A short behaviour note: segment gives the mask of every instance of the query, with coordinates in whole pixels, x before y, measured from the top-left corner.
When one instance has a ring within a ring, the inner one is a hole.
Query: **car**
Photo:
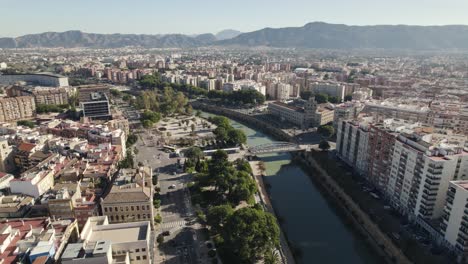
[[[165,231],[161,233],[163,234],[161,235],[165,236],[169,236],[170,235],[170,231]]]
[[[177,187],[175,186],[177,185],[173,184],[169,186],[168,189],[174,189]]]
[[[379,197],[376,193],[373,192],[368,193],[370,194],[370,197],[371,195],[374,199],[379,200],[380,199],[380,195]]]

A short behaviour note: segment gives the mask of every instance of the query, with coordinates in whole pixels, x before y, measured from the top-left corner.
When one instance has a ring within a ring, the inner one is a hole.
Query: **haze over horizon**
[[[216,33],[225,29],[231,29],[247,32],[258,30],[266,27],[277,28],[302,26],[310,22],[319,21],[335,24],[358,25],[395,25],[399,24],[412,25],[468,25],[468,18],[465,13],[468,8],[468,1],[456,0],[439,1],[433,0],[421,1],[385,0],[381,1],[361,0],[346,1],[342,0],[319,1],[293,0],[287,2],[276,0],[269,1],[263,0],[252,1],[242,0],[227,3],[213,0],[198,1],[180,0],[159,3],[147,0],[138,0],[130,2],[123,0],[117,0],[110,2],[83,0],[75,2],[54,0],[35,1],[31,0],[18,1],[0,0],[2,21],[10,21],[10,26],[0,27],[0,37],[16,37],[24,35],[51,31],[56,32],[75,30],[92,33],[153,34],[167,34],[174,33],[189,34]]]

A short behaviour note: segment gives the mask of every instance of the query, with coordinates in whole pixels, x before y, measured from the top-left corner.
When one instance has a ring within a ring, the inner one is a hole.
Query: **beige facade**
[[[0,122],[8,122],[31,118],[35,116],[36,108],[34,97],[30,96],[19,96],[21,97],[4,98],[0,100]]]

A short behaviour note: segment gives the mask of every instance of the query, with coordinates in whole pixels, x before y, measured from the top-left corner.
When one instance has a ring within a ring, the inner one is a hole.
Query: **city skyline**
[[[326,3],[315,1],[295,0],[286,2],[274,1],[251,1],[241,0],[234,3],[222,3],[212,0],[194,3],[187,0],[179,0],[168,3],[157,3],[146,0],[132,1],[133,10],[122,0],[113,1],[112,4],[86,0],[72,3],[54,0],[40,1],[14,1],[0,0],[3,9],[2,16],[4,20],[13,22],[14,26],[0,28],[0,37],[17,37],[22,35],[46,32],[59,32],[71,30],[78,30],[91,33],[104,33],[167,34],[174,33],[189,34],[215,33],[227,29],[232,29],[247,32],[258,30],[267,27],[277,28],[302,26],[310,22],[321,21],[334,24],[359,25],[394,25],[398,24],[417,25],[446,25],[461,24],[468,25],[468,20],[463,11],[468,9],[468,2],[459,0],[450,0],[442,2],[434,0],[405,2],[401,0],[391,1],[381,1],[357,0],[353,1],[333,0]]]

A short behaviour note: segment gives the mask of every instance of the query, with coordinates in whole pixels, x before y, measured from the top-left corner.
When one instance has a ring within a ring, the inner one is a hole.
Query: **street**
[[[155,211],[155,216],[159,213],[162,217],[162,223],[156,226],[155,237],[160,234],[164,234],[164,242],[159,245],[155,245],[155,253],[156,259],[154,263],[182,264],[195,263],[206,263],[201,258],[204,253],[205,241],[200,241],[201,235],[201,225],[197,221],[190,199],[190,195],[187,185],[192,176],[190,174],[182,173],[182,168],[178,164],[180,158],[174,157],[160,149],[150,133],[147,131],[139,135],[144,139],[138,141],[136,147],[138,150],[136,157],[136,162],[142,162],[145,166],[149,166],[153,169],[153,173],[158,175],[158,179],[160,190],[161,207]]]

